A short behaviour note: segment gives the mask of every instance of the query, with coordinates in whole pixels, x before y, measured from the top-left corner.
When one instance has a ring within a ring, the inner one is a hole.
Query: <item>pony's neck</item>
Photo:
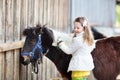
[[[70,60],[72,56],[70,55],[68,55],[63,52],[59,49],[56,47],[52,46],[49,48],[49,52],[46,54],[46,58],[47,57],[54,63],[57,68],[57,70],[61,73],[62,77],[65,77],[69,79],[70,80],[72,79],[70,79],[71,77],[71,72],[68,73],[67,71]]]
[[[64,57],[62,56],[67,56],[67,54],[66,54],[59,49],[59,48],[52,46],[50,46],[49,49],[48,54],[47,52],[46,57],[48,57],[51,61],[55,63],[62,59]]]

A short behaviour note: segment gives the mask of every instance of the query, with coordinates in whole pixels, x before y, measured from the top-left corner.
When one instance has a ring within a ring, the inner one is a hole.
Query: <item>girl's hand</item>
[[[64,41],[59,37],[57,40],[57,45],[58,47],[60,43]]]

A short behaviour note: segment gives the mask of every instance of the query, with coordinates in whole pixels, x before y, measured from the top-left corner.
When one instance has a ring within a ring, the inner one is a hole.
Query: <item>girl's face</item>
[[[84,29],[82,25],[78,22],[74,22],[74,34],[76,35],[83,31]]]

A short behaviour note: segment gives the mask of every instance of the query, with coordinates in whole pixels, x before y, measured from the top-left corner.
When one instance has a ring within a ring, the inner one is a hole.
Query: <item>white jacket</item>
[[[75,70],[80,71],[89,71],[93,69],[94,67],[93,59],[91,53],[91,52],[95,47],[94,43],[92,46],[88,46],[86,42],[84,42],[83,37],[83,33],[85,32],[82,32],[79,34],[75,37],[74,37],[72,42],[71,45],[68,46],[63,42],[59,44],[59,48],[63,50],[66,54],[72,54],[72,56],[71,60],[69,64],[68,71],[77,71]]]

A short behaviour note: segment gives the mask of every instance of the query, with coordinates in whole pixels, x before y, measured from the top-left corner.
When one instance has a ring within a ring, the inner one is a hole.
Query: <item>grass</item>
[[[116,5],[116,11],[117,15],[116,20],[117,18],[116,22],[116,26],[119,26],[120,28],[120,5]]]

